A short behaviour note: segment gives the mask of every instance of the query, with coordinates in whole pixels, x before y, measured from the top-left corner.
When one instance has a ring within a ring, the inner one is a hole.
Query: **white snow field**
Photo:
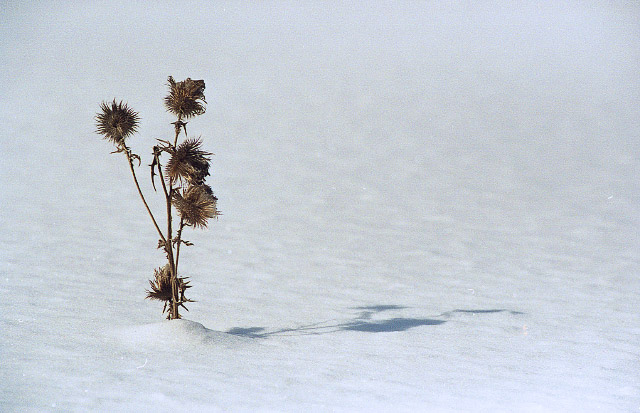
[[[640,5],[635,1],[497,2],[37,2],[5,1],[0,4],[0,182],[0,411],[209,412],[221,411],[360,412],[640,412]],[[184,320],[164,322],[160,303],[143,299],[154,268],[164,263],[154,229],[140,201],[123,156],[95,133],[94,116],[101,102],[121,98],[141,114],[141,128],[129,142],[143,160],[137,174],[158,218],[164,207],[148,181],[152,144],[171,135],[173,118],[162,107],[168,76],[206,80],[207,114],[188,122],[189,134],[203,136],[205,150],[214,152],[212,184],[224,215],[207,230],[187,233],[194,245],[182,251],[181,270],[192,279],[191,304]]]

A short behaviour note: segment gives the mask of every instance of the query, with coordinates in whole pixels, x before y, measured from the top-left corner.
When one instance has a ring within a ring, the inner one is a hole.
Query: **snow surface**
[[[591,411],[640,411],[640,8],[636,2],[370,2],[364,3],[208,2],[5,2],[0,13],[1,236],[0,241],[0,411]],[[123,158],[95,134],[93,117],[101,100],[124,99],[143,117],[140,132],[130,143],[143,160],[139,175],[154,210],[163,208],[146,178],[153,140],[170,136],[172,119],[162,106],[168,75],[206,80],[207,114],[189,122],[189,133],[202,134],[206,149],[215,153],[212,183],[224,215],[207,231],[188,234],[195,246],[183,250],[182,269],[194,285],[188,320],[163,322],[160,304],[143,300],[148,278],[163,261],[152,226],[138,198]]]

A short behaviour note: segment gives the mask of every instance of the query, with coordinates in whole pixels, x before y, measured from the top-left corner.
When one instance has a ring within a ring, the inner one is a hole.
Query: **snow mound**
[[[177,320],[169,320],[161,322],[135,326],[126,327],[118,330],[115,334],[121,342],[127,346],[142,350],[144,349],[161,348],[165,349],[176,348],[184,349],[187,348],[194,348],[206,346],[236,346],[241,343],[246,343],[254,340],[251,339],[209,329],[200,323],[183,319]]]

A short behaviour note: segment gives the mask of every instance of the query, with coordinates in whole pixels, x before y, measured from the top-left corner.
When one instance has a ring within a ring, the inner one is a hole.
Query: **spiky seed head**
[[[147,294],[146,298],[153,299],[166,302],[163,311],[168,310],[167,304],[171,302],[172,298],[172,290],[169,263],[164,266],[154,270],[154,279],[148,281],[152,290],[147,290]],[[180,305],[186,309],[183,303],[186,302],[192,302],[193,300],[188,299],[184,296],[186,289],[191,288],[186,278],[178,277],[177,279],[179,299]]]
[[[201,138],[187,138],[172,152],[171,157],[166,166],[167,175],[173,180],[182,180],[194,185],[199,185],[203,184],[204,180],[209,174],[209,157],[210,153],[201,150]]]
[[[127,104],[121,101],[117,103],[115,99],[110,103],[104,102],[100,105],[101,112],[97,113],[95,118],[97,128],[96,132],[102,135],[106,139],[118,146],[124,143],[125,139],[137,131],[139,119],[138,113],[131,109]]]
[[[204,94],[205,84],[204,80],[193,80],[189,78],[180,82],[176,82],[172,76],[168,76],[169,93],[165,98],[165,105],[168,111],[176,115],[181,119],[186,119],[194,116],[203,114],[206,110],[205,106],[206,102]]]
[[[178,191],[174,192],[172,202],[178,211],[179,215],[188,225],[196,227],[206,228],[208,219],[216,217],[220,214],[217,208],[217,199],[214,195],[210,187],[204,184],[199,185],[190,185],[182,194]]]
[[[147,294],[146,298],[151,299],[168,302],[171,301],[172,293],[170,271],[169,264],[154,270],[154,279],[148,281],[152,290],[147,290]]]

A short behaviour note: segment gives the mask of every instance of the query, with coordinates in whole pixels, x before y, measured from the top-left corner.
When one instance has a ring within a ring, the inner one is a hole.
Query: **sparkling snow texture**
[[[210,2],[8,2],[0,14],[0,168],[2,188],[0,195],[0,411],[639,411],[640,397],[640,7],[633,1],[505,2],[371,2],[362,3]],[[214,153],[211,182],[224,215],[206,231],[190,232],[180,265],[194,285],[188,320],[163,322],[160,303],[143,300],[148,278],[163,261],[155,233],[134,188],[125,159],[95,133],[93,117],[102,100],[123,99],[141,114],[141,128],[130,144],[143,160],[138,174],[153,208],[161,217],[162,205],[148,181],[151,145],[172,135],[172,119],[162,106],[167,76],[206,80],[207,114],[188,122],[188,133],[203,136],[204,149]]]

